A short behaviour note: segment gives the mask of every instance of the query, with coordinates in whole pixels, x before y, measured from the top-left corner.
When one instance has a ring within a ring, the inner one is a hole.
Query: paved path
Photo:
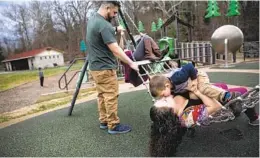
[[[45,78],[44,83],[44,87],[40,87],[40,85],[39,81],[36,81],[24,84],[15,88],[10,89],[2,92],[0,92],[0,101],[1,99],[0,106],[0,114],[5,112],[9,112],[20,108],[34,104],[37,100],[42,94],[51,93],[61,91],[58,86],[58,82],[60,78],[61,75],[56,75],[58,76],[54,76]],[[76,85],[76,77],[69,86],[69,90],[74,89],[75,89]],[[82,88],[86,88],[92,86],[91,82],[90,84],[82,84]],[[72,76],[75,72],[71,72],[67,74],[69,75],[67,76]]]

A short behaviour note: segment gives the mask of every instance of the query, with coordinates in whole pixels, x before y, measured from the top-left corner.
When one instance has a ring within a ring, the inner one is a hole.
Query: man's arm
[[[116,42],[108,44],[107,45],[113,54],[117,57],[122,61],[127,64],[133,69],[137,71],[139,71],[138,65],[131,60],[123,51]]]
[[[119,46],[115,38],[114,37],[114,29],[110,27],[105,27],[100,31],[101,35],[104,42],[108,47],[113,54],[122,61],[127,64],[133,69],[139,72],[138,65],[131,60],[123,51]],[[118,25],[117,30],[118,32],[120,27]]]

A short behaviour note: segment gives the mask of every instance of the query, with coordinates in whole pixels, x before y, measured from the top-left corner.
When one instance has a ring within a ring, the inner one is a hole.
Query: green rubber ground
[[[259,84],[259,74],[251,73],[243,73],[231,72],[233,73],[227,72],[209,72],[207,73],[212,83],[221,82],[227,83],[233,85],[238,85],[242,86],[253,87]]]
[[[212,67],[212,69],[258,69],[259,71],[259,61],[255,61],[257,62],[253,62],[247,63],[249,62],[245,63],[239,63],[234,65],[234,66],[226,68],[220,67]]]

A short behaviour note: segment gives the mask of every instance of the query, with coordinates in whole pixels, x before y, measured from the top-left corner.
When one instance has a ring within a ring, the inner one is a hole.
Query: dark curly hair
[[[173,109],[168,107],[163,107],[157,108],[159,107],[152,106],[150,109],[150,117],[152,121],[151,128],[149,147],[149,150],[150,156],[155,157],[170,157],[175,156],[177,147],[181,143],[182,137],[185,133],[186,132],[186,128],[181,127],[179,119],[177,115],[173,113]]]

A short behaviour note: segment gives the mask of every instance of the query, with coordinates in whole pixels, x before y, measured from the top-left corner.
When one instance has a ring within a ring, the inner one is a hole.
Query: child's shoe
[[[223,104],[225,104],[234,99],[242,95],[240,94],[242,93],[236,92],[226,92],[223,99]]]
[[[241,102],[235,102],[230,105],[229,106],[233,113],[236,117],[239,116],[243,109],[242,110],[242,106]],[[223,103],[224,105],[230,101],[242,95],[240,94],[242,93],[236,92],[226,92],[225,97],[224,95]]]

